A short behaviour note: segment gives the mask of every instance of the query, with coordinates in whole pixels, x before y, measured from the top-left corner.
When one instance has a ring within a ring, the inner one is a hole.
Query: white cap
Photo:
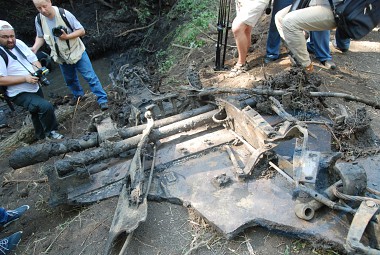
[[[3,20],[0,20],[0,31],[7,30],[14,30],[12,26],[7,22]]]

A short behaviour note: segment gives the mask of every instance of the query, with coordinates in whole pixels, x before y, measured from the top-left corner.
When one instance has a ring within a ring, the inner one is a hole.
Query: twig
[[[252,246],[249,241],[251,240],[247,237],[246,233],[245,235],[245,240],[247,247],[248,250],[250,255],[255,255],[256,253],[254,251]]]
[[[111,8],[112,10],[114,7],[112,5],[107,2],[103,0],[98,0],[100,3],[106,6]]]
[[[214,237],[213,235],[211,238],[205,241],[202,241],[198,243],[187,251],[184,255],[190,255],[191,253],[192,252],[198,249],[203,246],[206,246]]]
[[[215,42],[217,42],[217,40],[213,38],[203,31],[201,29],[197,28],[201,33],[210,39]],[[229,45],[227,44],[228,47],[233,48],[237,48],[237,46]],[[224,45],[222,42],[221,46],[225,46]]]
[[[115,37],[119,37],[127,35],[128,33],[136,31],[145,29],[150,27],[154,25],[158,20],[157,18],[157,20],[150,24],[146,26],[132,29],[125,31],[115,36]]]
[[[371,74],[380,75],[380,73],[376,72],[368,71],[357,69],[352,69],[358,71],[359,72],[363,72]]]
[[[185,49],[191,50],[194,48],[190,47],[184,46],[176,44],[173,43],[172,46]]]
[[[304,121],[305,124],[318,124],[325,125],[333,137],[334,139],[337,143],[339,147],[339,151],[341,151],[342,147],[340,141],[336,136],[333,130],[328,123],[321,121]]]
[[[13,180],[5,180],[2,182],[2,186],[4,186],[10,183],[15,183],[30,182],[43,183],[48,181],[48,178],[41,178],[43,179],[32,180],[34,179],[29,180],[25,179]]]

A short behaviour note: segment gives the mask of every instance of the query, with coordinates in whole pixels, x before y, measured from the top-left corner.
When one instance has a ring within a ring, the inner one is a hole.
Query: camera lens
[[[59,37],[64,33],[62,32],[60,27],[56,27],[52,29],[52,32],[55,37]]]
[[[49,86],[50,85],[50,81],[44,76],[40,77],[40,82],[42,86]]]

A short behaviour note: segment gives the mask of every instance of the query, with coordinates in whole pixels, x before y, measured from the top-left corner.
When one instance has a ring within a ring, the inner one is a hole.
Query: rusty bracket
[[[349,254],[357,254],[359,253],[373,255],[380,255],[380,251],[371,247],[365,246],[360,242],[369,222],[378,211],[379,207],[375,202],[367,200],[362,202],[359,207],[352,221],[346,240],[345,248]]]

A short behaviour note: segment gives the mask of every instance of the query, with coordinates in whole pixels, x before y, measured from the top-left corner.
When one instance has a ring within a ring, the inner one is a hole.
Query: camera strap
[[[32,76],[34,74],[18,59],[16,55],[15,55],[8,49],[4,47],[3,46],[4,51],[15,60],[19,62]],[[37,69],[38,67],[29,61],[26,56],[17,46],[18,45],[15,45],[15,49],[23,56],[23,58],[27,60],[31,65],[36,67]]]

